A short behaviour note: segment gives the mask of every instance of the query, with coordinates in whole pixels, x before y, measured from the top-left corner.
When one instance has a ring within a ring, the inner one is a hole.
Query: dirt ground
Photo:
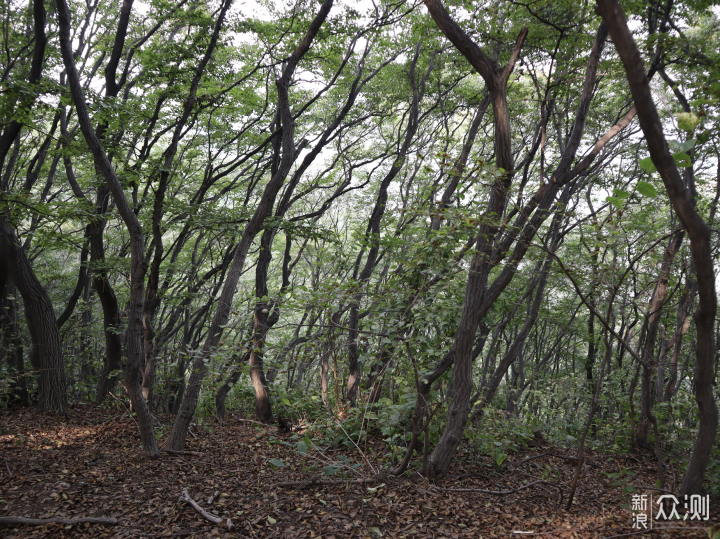
[[[507,537],[578,538],[644,537],[707,538],[709,526],[719,523],[720,501],[710,499],[710,520],[677,520],[655,523],[649,533],[633,529],[632,494],[622,491],[631,485],[647,497],[649,516],[662,492],[647,489],[655,484],[656,463],[650,453],[611,456],[591,452],[581,476],[576,500],[570,512],[564,509],[576,463],[569,451],[540,443],[510,456],[499,470],[469,454],[459,456],[442,486],[430,485],[416,474],[409,477],[384,477],[366,484],[322,476],[323,467],[346,458],[348,462],[363,463],[352,478],[370,478],[383,467],[369,455],[384,453],[382,440],[370,441],[360,449],[310,451],[304,456],[286,442],[291,434],[233,417],[194,428],[185,448],[195,454],[177,455],[164,453],[160,459],[148,460],[141,455],[135,420],[120,409],[86,406],[74,407],[67,418],[40,414],[29,408],[0,412],[0,517],[58,518],[101,517],[116,519],[116,524],[81,523],[73,525],[53,523],[37,526],[14,524],[0,526],[0,537],[124,537],[379,538],[503,538]],[[230,531],[212,523],[181,498],[184,489],[205,510],[234,525]],[[506,492],[542,480],[530,488],[497,495],[460,490],[479,489]],[[323,485],[308,483],[313,479],[337,479],[337,484]],[[633,472],[634,476],[608,477],[624,468]],[[283,487],[277,483],[303,480],[303,485]],[[680,479],[670,471],[668,489]],[[161,416],[158,420],[167,427],[172,419]],[[285,466],[277,466],[269,460],[280,459]]]

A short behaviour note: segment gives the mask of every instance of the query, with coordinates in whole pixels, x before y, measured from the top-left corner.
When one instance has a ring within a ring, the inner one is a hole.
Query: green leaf
[[[323,470],[325,475],[330,476],[332,476],[336,474],[340,467],[332,465],[327,465]]]
[[[694,113],[681,112],[677,114],[678,120],[678,124],[679,128],[685,131],[689,132],[693,132],[697,126],[700,122],[700,118]]]
[[[683,152],[673,154],[673,157],[678,167],[688,168],[692,166],[692,161],[689,155]]]
[[[613,191],[614,197],[616,197],[620,199],[625,199],[629,197],[630,193],[621,189],[614,188]]]
[[[684,152],[686,152],[692,149],[696,145],[697,141],[696,139],[688,139],[683,143],[679,145],[679,148]]]
[[[276,524],[277,520],[270,516],[268,516],[267,519],[268,523],[272,525]]]
[[[309,447],[308,449],[308,444],[303,440],[302,440],[297,443],[297,451],[302,455],[303,455],[307,454]]]
[[[657,196],[657,192],[654,186],[647,182],[641,181],[637,181],[637,191],[644,196],[653,198]]]
[[[657,169],[654,164],[651,158],[649,157],[646,158],[639,161],[639,164],[642,169],[648,173],[651,173],[656,171]]]
[[[607,197],[607,199],[606,200],[619,209],[622,209],[623,205],[623,200],[619,198],[615,197]]]
[[[367,527],[367,532],[370,532],[375,534],[379,537],[382,537],[383,535],[383,534],[379,528],[375,527],[369,527],[368,529]]]
[[[271,465],[273,469],[273,470],[277,468],[285,467],[285,465],[283,461],[278,459],[273,458],[268,461]]]

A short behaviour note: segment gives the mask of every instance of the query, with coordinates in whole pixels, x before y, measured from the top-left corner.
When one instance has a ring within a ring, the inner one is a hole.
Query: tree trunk
[[[60,47],[73,101],[77,112],[78,121],[86,142],[93,156],[96,168],[101,172],[114,199],[116,206],[129,234],[131,257],[131,289],[128,313],[127,346],[127,362],[125,372],[125,381],[133,409],[137,415],[143,449],[146,455],[153,457],[159,456],[151,415],[140,389],[141,377],[140,370],[143,364],[142,322],[141,317],[143,309],[144,281],[147,266],[145,262],[144,235],[140,221],[128,203],[120,181],[92,125],[80,80],[75,64],[70,34],[71,16],[66,0],[56,0],[58,14]],[[122,52],[126,25],[122,33],[120,26],[116,38],[120,41],[118,56]],[[126,0],[123,8],[129,11],[133,0]],[[126,22],[121,16],[121,23]]]
[[[24,251],[14,232],[3,216],[0,215],[0,256],[6,266],[7,275],[14,282],[22,297],[29,331],[31,336],[33,348],[31,353],[35,356],[39,370],[39,383],[38,410],[67,415],[67,392],[65,370],[62,357],[61,342],[53,307],[49,296],[35,275]]]
[[[105,215],[109,205],[110,192],[107,186],[103,184],[97,187],[94,218],[88,226],[90,238],[92,285],[100,301],[103,313],[103,328],[105,340],[105,353],[103,367],[97,389],[96,400],[100,404],[114,389],[118,377],[117,372],[122,369],[123,344],[121,337],[122,320],[117,299],[106,269],[104,243],[103,236],[106,223]],[[70,164],[66,163],[66,172]]]
[[[262,230],[266,218],[270,215],[278,193],[288,175],[295,156],[294,131],[294,120],[291,113],[288,92],[295,69],[299,61],[306,53],[332,6],[334,0],[325,0],[302,41],[288,59],[280,79],[276,81],[278,92],[278,107],[282,123],[282,158],[277,171],[266,186],[255,212],[246,226],[237,247],[221,293],[218,299],[215,313],[201,352],[193,364],[192,372],[181,407],[177,415],[167,443],[169,450],[183,450],[188,428],[195,412],[203,379],[207,370],[206,363],[211,353],[217,349],[225,326],[229,318],[233,297],[250,247],[256,236]]]
[[[674,209],[688,235],[697,276],[699,303],[695,316],[697,335],[695,374],[694,379],[696,400],[699,412],[699,426],[697,438],[681,488],[681,494],[695,494],[701,491],[704,476],[713,445],[718,423],[718,412],[713,393],[715,346],[715,322],[717,303],[710,231],[703,219],[695,210],[692,193],[681,177],[665,138],[661,122],[654,103],[644,65],[634,40],[628,28],[624,13],[617,0],[596,0],[599,12],[609,29],[614,44],[623,64],[652,160],[660,174]]]
[[[678,231],[669,239],[648,311],[648,322],[642,354],[644,362],[642,369],[640,407],[640,416],[637,428],[636,441],[639,445],[648,446],[648,435],[653,422],[652,406],[652,387],[653,367],[655,367],[655,352],[658,330],[660,326],[662,310],[669,292],[667,287],[671,272],[672,264],[684,238],[684,231]]]

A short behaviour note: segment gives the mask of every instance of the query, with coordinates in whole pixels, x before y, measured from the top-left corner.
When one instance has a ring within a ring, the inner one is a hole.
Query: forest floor
[[[379,438],[354,449],[311,451],[304,455],[284,442],[292,435],[233,417],[195,428],[187,443],[186,456],[164,453],[160,459],[148,460],[141,456],[136,421],[121,409],[79,405],[64,418],[25,409],[0,412],[0,516],[43,518],[105,517],[117,519],[113,526],[92,523],[0,526],[0,537],[131,537],[372,538],[503,538],[507,537],[578,538],[660,537],[707,538],[709,525],[718,523],[718,500],[710,500],[710,521],[673,520],[654,524],[654,530],[645,534],[632,527],[631,496],[622,489],[655,485],[656,465],[651,453],[612,455],[590,452],[581,476],[575,502],[570,512],[564,509],[576,463],[570,451],[540,443],[511,455],[498,471],[488,459],[461,453],[440,488],[418,477],[385,477],[373,483],[353,483],[346,479],[332,485],[277,486],[280,482],[334,479],[320,475],[325,465],[343,460],[365,463],[356,473],[368,479],[383,466],[372,454],[384,455],[384,443]],[[180,498],[185,488],[201,508],[233,521],[231,532],[211,523]],[[494,495],[452,489],[510,490],[539,480],[542,474],[548,481],[510,494]],[[609,478],[625,468],[636,475]],[[662,494],[652,490],[638,490],[650,498]],[[679,479],[669,472],[669,489]],[[285,466],[275,467],[269,460],[280,459]],[[170,418],[160,417],[167,426]],[[316,471],[306,470],[317,463]]]

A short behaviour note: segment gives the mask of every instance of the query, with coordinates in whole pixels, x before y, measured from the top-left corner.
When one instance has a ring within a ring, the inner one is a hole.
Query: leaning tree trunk
[[[617,0],[596,0],[599,12],[609,29],[613,42],[624,67],[642,129],[646,139],[651,159],[659,172],[673,207],[688,235],[697,277],[699,304],[694,317],[697,331],[696,359],[694,380],[696,400],[699,412],[699,426],[697,438],[681,488],[682,494],[695,494],[701,491],[704,475],[710,456],[718,424],[718,412],[713,393],[715,346],[715,323],[717,301],[710,229],[695,209],[692,195],[682,178],[668,146],[659,116],[653,100],[648,79],[640,53],[628,28],[626,18]]]
[[[636,443],[642,446],[648,446],[648,436],[651,425],[654,420],[652,410],[652,375],[655,362],[655,352],[658,330],[660,326],[662,310],[668,294],[668,282],[673,261],[682,243],[684,236],[684,231],[679,231],[672,236],[668,242],[648,312],[648,320],[642,354],[644,362],[642,366],[641,387],[641,397],[640,416],[635,437]],[[663,383],[658,386],[662,389]]]
[[[67,415],[66,375],[62,357],[60,337],[52,303],[48,294],[35,275],[28,259],[14,232],[3,216],[0,216],[0,256],[7,268],[7,274],[15,284],[22,297],[33,348],[39,370],[39,383],[38,410]]]
[[[472,363],[470,359],[476,330],[480,321],[479,315],[489,273],[493,239],[498,228],[497,224],[486,224],[481,227],[476,246],[476,252],[470,268],[464,301],[463,311],[452,348],[455,366],[453,379],[455,393],[450,408],[446,427],[435,449],[427,462],[427,474],[438,479],[446,474],[460,441],[469,413],[469,402],[472,390]],[[511,149],[510,118],[507,105],[507,83],[527,33],[527,27],[521,31],[511,58],[506,66],[501,67],[481,50],[450,17],[440,0],[424,0],[429,12],[442,32],[464,55],[484,79],[489,92],[494,114],[496,164],[503,171],[494,184],[487,207],[487,215],[496,221],[503,213],[512,175],[513,161]]]
[[[102,174],[113,196],[119,213],[124,222],[129,234],[131,257],[131,287],[128,314],[127,343],[127,362],[125,372],[125,382],[133,408],[137,415],[143,449],[146,455],[154,458],[159,454],[150,412],[140,388],[143,359],[142,324],[141,317],[143,309],[144,280],[147,267],[145,260],[144,235],[140,221],[128,202],[119,179],[92,125],[79,76],[75,64],[70,34],[71,16],[66,0],[56,0],[58,14],[60,47],[80,127],[86,142],[93,156],[95,166]],[[124,34],[120,37],[120,27],[117,34],[124,42]],[[121,41],[119,49],[123,49]]]
[[[167,443],[169,450],[183,450],[187,432],[195,412],[202,382],[207,371],[206,362],[212,352],[216,350],[220,342],[224,327],[229,319],[233,297],[250,247],[256,236],[262,230],[265,221],[271,212],[278,193],[288,175],[295,156],[294,131],[295,123],[291,112],[288,92],[297,64],[308,50],[331,8],[334,0],[325,0],[302,41],[288,59],[281,77],[276,82],[278,93],[278,107],[282,121],[282,158],[277,171],[266,186],[254,213],[244,230],[240,241],[236,247],[232,263],[229,270],[204,344],[200,356],[193,362],[193,370],[186,389],[186,393],[177,415]]]

